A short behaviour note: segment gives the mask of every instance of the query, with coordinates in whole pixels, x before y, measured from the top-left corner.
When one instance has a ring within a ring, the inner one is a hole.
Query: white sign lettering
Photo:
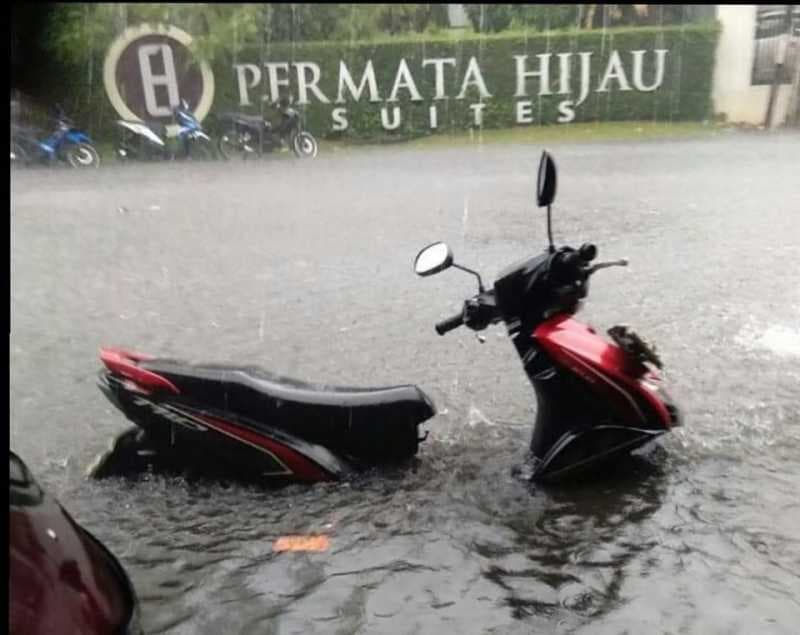
[[[474,86],[478,89],[481,99],[491,98],[492,96],[487,90],[476,58],[472,57],[469,62],[462,85],[460,93],[455,99],[464,99],[468,86]]]
[[[279,100],[280,86],[289,86],[290,82],[288,77],[289,67],[288,63],[283,62],[281,63],[265,63],[264,65],[267,70],[269,85],[269,95],[273,101]],[[286,73],[286,77],[279,78],[277,74],[279,69]]]
[[[345,103],[343,92],[344,88],[347,87],[353,100],[357,102],[359,101],[364,90],[368,85],[370,98],[370,102],[376,102],[380,101],[373,64],[370,59],[367,63],[360,84],[356,87],[344,61],[340,61],[339,79],[337,103]]]
[[[251,105],[249,98],[248,90],[258,85],[261,81],[261,70],[256,64],[235,64],[234,68],[236,71],[241,105]],[[252,78],[248,83],[246,76],[249,71]]]
[[[516,103],[516,122],[519,124],[526,124],[533,123],[532,112],[532,101],[521,101]]]
[[[335,108],[332,112],[333,124],[332,129],[335,131],[343,131],[347,130],[349,123],[346,117],[348,111],[344,108]]]
[[[607,52],[602,73],[596,73],[597,85],[592,87],[593,52],[540,53],[534,56],[512,55],[510,62],[515,73],[513,96],[519,98],[513,105],[515,122],[522,125],[534,123],[534,103],[529,97],[566,96],[557,105],[557,123],[569,123],[577,119],[577,109],[588,99],[590,92],[606,93],[612,90],[650,92],[657,90],[664,82],[667,49],[628,51],[625,60],[617,49]],[[477,57],[471,56],[467,62],[457,95],[448,94],[448,86],[454,86],[446,74],[459,68],[456,57],[423,58],[414,71],[405,57],[399,60],[388,95],[383,98],[380,81],[371,59],[354,75],[344,60],[339,60],[335,107],[330,112],[332,130],[340,132],[349,129],[348,111],[344,104],[365,101],[381,105],[381,126],[388,131],[400,129],[405,114],[400,105],[393,105],[405,97],[413,102],[467,99],[469,92],[477,102],[468,105],[475,127],[484,126],[487,102],[493,99],[493,94],[483,74]],[[316,62],[264,62],[269,93],[263,97],[278,100],[282,91],[295,84],[299,104],[304,105],[314,102],[325,104],[332,103],[321,88],[322,70]],[[240,63],[234,65],[240,106],[252,105],[251,91],[262,83],[262,69],[255,64]],[[423,95],[414,77],[414,72],[429,72],[433,70],[432,94]],[[150,71],[146,76],[150,91],[150,100],[155,106],[153,86],[162,84],[169,86],[169,70],[162,76],[156,76]],[[439,127],[439,111],[435,104],[428,105],[428,127],[433,130]],[[146,51],[147,55],[167,54],[159,48]],[[290,65],[295,69],[294,83],[290,80]],[[648,54],[653,56],[649,65]]]
[[[590,52],[580,52],[581,62],[581,90],[579,99],[576,106],[582,104],[588,96],[589,92],[590,76],[590,64],[592,53]]]
[[[527,96],[526,83],[529,78],[535,77],[539,78],[540,84],[539,95],[547,95],[551,94],[549,88],[549,65],[551,53],[537,55],[539,62],[539,71],[525,71],[528,55],[518,55],[514,56],[516,63],[517,89],[514,97],[523,97]]]
[[[559,116],[557,120],[558,123],[569,123],[575,119],[575,113],[573,105],[573,102],[569,100],[565,100],[559,104]]]
[[[142,81],[146,107],[148,114],[154,117],[170,116],[173,108],[179,104],[179,92],[172,49],[167,44],[148,44],[138,47],[138,58],[142,76]],[[159,53],[162,57],[164,69],[164,75],[154,75],[151,63],[151,58]],[[156,86],[165,86],[167,90],[168,102],[167,106],[158,106],[155,90]]]
[[[642,78],[643,68],[643,58],[647,51],[641,50],[630,51],[633,57],[633,84],[637,91],[648,92],[654,91],[663,83],[664,69],[664,60],[668,51],[665,49],[655,49],[656,59],[656,67],[655,76],[653,82],[650,86],[645,86]]]
[[[389,122],[388,115],[388,108],[384,106],[381,110],[381,119],[382,125],[385,130],[395,130],[400,126],[402,119],[400,108],[395,106],[392,110],[392,120]]]
[[[435,91],[434,100],[440,100],[446,98],[444,80],[444,65],[446,64],[454,66],[456,65],[456,58],[435,58],[433,59],[425,59],[422,63],[422,67],[424,68],[429,65],[433,65],[435,69]]]
[[[558,53],[560,73],[559,89],[558,94],[569,94],[570,90],[570,59],[573,53]]]
[[[320,67],[316,63],[310,62],[296,62],[294,65],[297,73],[298,103],[302,105],[308,104],[308,91],[313,92],[317,99],[323,103],[329,103],[328,99],[321,91],[317,85],[320,79]],[[307,80],[306,75],[307,70],[311,70],[311,81]]]
[[[615,49],[609,58],[608,65],[605,73],[597,92],[608,92],[609,88],[609,84],[612,79],[617,79],[620,91],[627,91],[631,90],[630,86],[627,81],[621,59],[618,53]]]
[[[393,102],[398,100],[397,96],[398,92],[401,88],[405,88],[411,96],[412,101],[422,101],[422,98],[417,88],[410,70],[405,59],[401,58],[393,88],[388,101]]]
[[[477,104],[472,104],[469,108],[473,111],[474,119],[474,125],[477,127],[482,127],[483,123],[483,110],[487,104],[481,103]]]

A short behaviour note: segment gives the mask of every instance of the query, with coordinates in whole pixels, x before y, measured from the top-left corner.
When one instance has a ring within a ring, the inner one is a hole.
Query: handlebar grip
[[[463,324],[463,315],[459,313],[436,324],[435,327],[436,332],[441,336],[448,332],[457,328]]]

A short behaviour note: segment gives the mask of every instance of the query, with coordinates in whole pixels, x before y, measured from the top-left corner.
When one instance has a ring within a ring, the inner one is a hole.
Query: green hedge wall
[[[701,120],[709,117],[714,54],[719,30],[717,23],[674,27],[653,27],[531,34],[505,33],[483,36],[471,34],[456,38],[450,34],[368,42],[333,42],[274,44],[264,49],[242,50],[210,60],[215,79],[215,97],[209,123],[213,122],[213,114],[232,110],[259,113],[261,96],[267,92],[268,78],[262,62],[308,61],[321,66],[320,88],[332,103],[318,103],[312,94],[311,103],[301,107],[308,128],[319,137],[345,136],[363,139],[407,138],[430,134],[428,106],[438,105],[438,132],[467,129],[473,125],[473,113],[468,106],[480,101],[477,89],[470,87],[464,100],[456,100],[470,57],[476,57],[491,98],[485,100],[482,123],[487,129],[517,126],[515,104],[522,99],[532,100],[533,125],[557,124],[559,103],[566,99],[577,100],[580,87],[579,52],[592,52],[590,91],[587,100],[575,109],[575,122],[642,120],[650,121]],[[109,129],[116,116],[102,85],[102,60],[96,61],[92,80],[88,78],[86,69],[75,69],[75,74],[66,73],[54,90],[72,98],[73,110],[88,117],[86,126],[102,134]],[[336,104],[340,59],[345,62],[357,86],[368,60],[372,60],[381,99],[386,100],[392,88],[400,59],[405,59],[424,102],[411,102],[407,90],[400,90],[398,103],[370,103],[365,92],[360,101]],[[595,92],[606,70],[610,51],[618,50],[628,81],[632,86],[633,66],[630,51],[645,49],[643,80],[647,85],[653,81],[656,56],[653,49],[668,49],[662,85],[654,92],[621,91],[613,80],[610,92]],[[537,54],[552,52],[550,63],[551,91],[557,92],[560,67],[557,53],[577,53],[571,57],[571,95],[537,96],[538,80],[528,81],[528,98],[516,98],[516,65],[513,55],[528,55],[527,70],[538,70]],[[240,106],[237,78],[233,63],[251,63],[262,67],[262,85],[248,90],[252,107]],[[435,87],[433,67],[422,68],[422,59],[456,57],[456,67],[445,66],[446,100],[434,101]],[[381,107],[399,106],[404,117],[400,129],[388,133],[381,126]],[[343,133],[333,132],[331,111],[338,107],[347,108],[348,130]],[[292,84],[289,90],[296,96],[294,68],[290,72]]]

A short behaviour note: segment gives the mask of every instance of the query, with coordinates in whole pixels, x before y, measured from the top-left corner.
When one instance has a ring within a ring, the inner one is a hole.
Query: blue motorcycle
[[[72,121],[66,116],[61,108],[57,106],[55,130],[46,136],[36,129],[14,125],[11,126],[11,151],[10,160],[12,168],[22,165],[29,165],[33,163],[53,164],[55,162],[64,162],[75,168],[100,167],[100,157],[92,141],[88,135],[75,127]]]
[[[173,112],[175,120],[178,126],[177,138],[181,145],[183,158],[210,159],[215,158],[216,154],[212,141],[206,133],[185,100],[181,100],[180,106],[176,107]]]
[[[177,158],[192,159],[215,159],[215,151],[210,138],[203,129],[199,121],[193,114],[185,100],[172,110],[173,120],[178,127],[173,139],[167,137],[167,126],[160,122],[153,122],[121,120],[117,121],[122,133],[122,137],[115,154],[121,159],[158,160],[172,160]]]

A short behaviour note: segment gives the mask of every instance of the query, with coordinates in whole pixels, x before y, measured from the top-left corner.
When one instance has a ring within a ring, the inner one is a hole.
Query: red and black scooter
[[[665,390],[660,372],[661,362],[654,350],[625,325],[609,329],[610,342],[572,317],[587,294],[589,278],[601,268],[628,265],[626,260],[593,263],[598,252],[593,244],[584,244],[577,250],[567,246],[553,247],[550,208],[556,193],[556,167],[549,154],[543,153],[538,174],[537,195],[539,207],[547,207],[549,248],[543,253],[515,264],[501,272],[491,291],[484,290],[479,274],[453,262],[453,254],[447,245],[438,241],[422,250],[415,260],[415,272],[422,277],[432,275],[453,266],[478,276],[479,293],[464,303],[462,312],[436,325],[439,335],[464,325],[478,332],[499,321],[505,323],[537,396],[538,406],[531,444],[534,480],[551,481],[574,476],[630,453],[681,423],[680,412]]]
[[[10,451],[9,507],[9,634],[48,635],[59,633],[80,633],[84,635],[142,635],[138,600],[130,580],[117,558],[96,538],[72,518],[59,502],[41,488],[20,458]]]

